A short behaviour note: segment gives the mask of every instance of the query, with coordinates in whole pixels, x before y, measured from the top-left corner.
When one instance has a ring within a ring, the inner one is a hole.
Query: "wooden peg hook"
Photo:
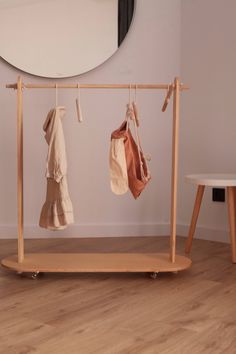
[[[168,87],[167,92],[164,103],[162,108],[162,112],[166,112],[165,111],[167,107],[171,96],[173,91],[173,84],[170,84]]]

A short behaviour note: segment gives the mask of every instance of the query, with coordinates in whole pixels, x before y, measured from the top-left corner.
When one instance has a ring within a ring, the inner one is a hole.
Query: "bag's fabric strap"
[[[129,122],[130,120],[133,121],[135,134],[136,138],[136,145],[137,143],[139,161],[141,178],[146,181],[149,179],[150,173],[147,166],[147,168],[148,176],[145,176],[143,165],[143,162],[141,156],[141,151],[144,157],[143,151],[141,145],[140,137],[139,135],[137,123],[135,117],[133,106],[130,102],[127,106],[126,117],[127,124],[126,127],[126,132],[129,128]]]

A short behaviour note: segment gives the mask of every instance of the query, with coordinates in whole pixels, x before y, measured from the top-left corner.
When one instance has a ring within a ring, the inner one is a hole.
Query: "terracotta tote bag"
[[[115,139],[122,139],[124,146],[128,179],[128,184],[129,188],[135,199],[139,197],[139,196],[144,189],[151,177],[145,157],[141,146],[136,117],[135,118],[134,104],[127,104],[126,118],[120,127],[111,134],[111,142]],[[131,121],[133,122],[136,139],[136,142],[133,137],[129,126]],[[125,165],[120,168],[124,171]],[[110,170],[112,170],[112,166],[110,164]],[[123,172],[123,176],[125,175]]]

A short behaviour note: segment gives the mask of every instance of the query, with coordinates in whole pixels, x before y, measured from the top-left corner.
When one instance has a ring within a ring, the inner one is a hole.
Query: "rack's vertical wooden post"
[[[179,78],[176,77],[174,83],[173,109],[173,120],[172,153],[172,170],[171,193],[171,226],[170,249],[170,258],[171,262],[175,262],[176,248],[176,228],[177,206],[177,188],[178,166],[178,152],[179,130],[179,117],[180,95],[180,83]]]
[[[18,221],[18,261],[20,264],[24,259],[24,247],[23,226],[23,121],[22,90],[23,86],[22,83],[22,79],[19,75],[17,82],[17,199]]]

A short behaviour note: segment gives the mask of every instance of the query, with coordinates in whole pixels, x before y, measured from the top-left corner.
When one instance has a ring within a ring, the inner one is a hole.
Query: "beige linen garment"
[[[65,107],[59,106],[49,111],[42,129],[45,131],[45,138],[48,145],[47,163],[46,167],[47,189],[46,200],[42,208],[39,223],[40,227],[52,230],[60,230],[65,228],[74,221],[72,204],[69,196],[66,176],[67,170],[65,143],[63,129],[61,120],[65,115]]]
[[[115,194],[120,195],[125,194],[128,190],[128,181],[127,168],[125,152],[124,138],[122,136],[121,138],[111,139],[110,148],[110,155],[109,159],[110,163],[109,162],[110,168],[110,181],[111,189]]]

